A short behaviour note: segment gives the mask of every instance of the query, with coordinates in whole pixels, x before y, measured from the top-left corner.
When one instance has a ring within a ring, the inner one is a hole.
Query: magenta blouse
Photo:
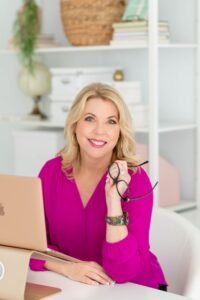
[[[94,261],[103,266],[104,270],[112,279],[118,283],[131,282],[155,288],[160,284],[167,284],[160,266],[156,257],[150,252],[149,239],[149,232],[153,201],[153,193],[143,198],[127,203],[122,202],[122,208],[129,213],[128,236],[122,240],[114,243],[107,242],[105,238],[106,234],[106,226],[105,219],[107,210],[106,206],[105,189],[105,184],[107,172],[102,177],[97,186],[86,207],[84,207],[75,181],[66,178],[61,169],[61,157],[56,157],[45,164],[39,175],[42,181],[43,193],[47,227],[47,231],[49,247],[56,249],[61,252],[84,261]],[[131,176],[130,187],[133,197],[142,195],[151,190],[151,184],[147,175],[142,168],[138,168],[137,173]],[[31,269],[40,271],[45,270],[44,261],[31,259],[30,265]]]

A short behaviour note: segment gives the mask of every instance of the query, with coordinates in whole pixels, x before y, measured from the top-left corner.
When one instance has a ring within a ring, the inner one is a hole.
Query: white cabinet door
[[[31,176],[37,176],[40,170],[46,161],[53,158],[63,145],[63,135],[62,131],[52,130],[51,131],[47,130],[28,130],[22,129],[20,130],[16,130],[13,132],[14,144],[14,151],[15,173],[16,175]]]

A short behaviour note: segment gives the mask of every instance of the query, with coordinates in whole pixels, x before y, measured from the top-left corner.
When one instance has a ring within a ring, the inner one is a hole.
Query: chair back
[[[154,208],[152,216],[152,221],[151,225],[150,238],[151,251],[156,255],[160,263],[168,283],[168,291],[174,293],[195,299],[200,299],[200,231],[191,223],[179,214],[166,209]]]

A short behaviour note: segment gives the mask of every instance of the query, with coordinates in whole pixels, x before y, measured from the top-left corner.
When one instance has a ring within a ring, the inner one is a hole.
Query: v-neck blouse
[[[68,255],[72,256],[85,261],[94,261],[102,265],[104,269],[117,283],[128,282],[128,281],[152,287],[157,288],[159,284],[166,284],[163,273],[156,257],[150,252],[149,239],[149,231],[153,200],[152,193],[139,200],[126,203],[122,202],[122,210],[129,212],[128,236],[122,240],[115,243],[110,243],[106,241],[106,226],[105,219],[107,211],[106,205],[105,186],[107,171],[103,176],[97,185],[86,206],[84,207],[75,181],[67,179],[61,169],[61,157],[56,157],[45,164],[39,175],[42,182],[45,213],[47,229],[48,242],[50,247]],[[136,174],[131,176],[131,180],[129,185],[133,196],[143,195],[151,189],[151,185],[148,176],[142,168],[139,168]],[[30,267],[34,270],[45,270],[43,261],[35,260],[31,260]]]
[[[97,183],[97,184],[94,190],[90,196],[89,199],[88,198],[86,204],[84,207],[83,201],[81,197],[81,196],[77,183],[75,179],[73,180],[75,188],[77,194],[77,198],[79,199],[82,204],[83,209],[86,209],[88,205],[89,207],[90,203],[97,193],[100,185],[101,185],[103,180],[105,180],[107,173],[107,172],[103,174],[103,175]]]

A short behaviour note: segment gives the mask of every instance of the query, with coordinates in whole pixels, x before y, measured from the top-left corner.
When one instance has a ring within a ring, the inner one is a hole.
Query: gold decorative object
[[[42,98],[41,96],[36,96],[32,98],[34,102],[34,105],[32,110],[29,116],[35,118],[33,117],[40,119],[47,119],[47,116],[42,112],[41,111],[39,106],[39,102],[43,99]]]
[[[113,80],[116,81],[123,81],[124,79],[124,74],[122,70],[118,69],[119,70],[116,70],[113,76]]]

